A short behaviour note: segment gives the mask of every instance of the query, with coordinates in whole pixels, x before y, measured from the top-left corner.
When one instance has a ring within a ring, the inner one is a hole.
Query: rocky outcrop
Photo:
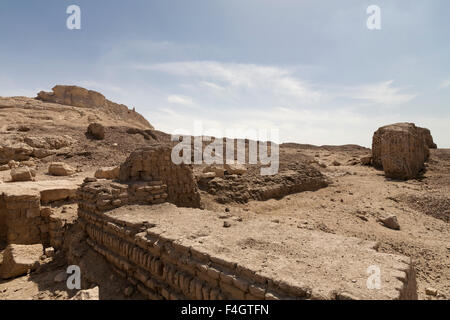
[[[3,262],[0,267],[0,278],[7,279],[19,276],[26,274],[30,270],[35,270],[39,265],[39,260],[43,253],[43,248],[42,244],[25,245],[9,244],[5,250],[3,256]]]
[[[52,88],[52,92],[46,92],[42,91],[37,94],[37,99],[42,101],[78,107],[98,109],[102,109],[102,111],[118,119],[127,119],[131,122],[137,123],[146,128],[153,129],[149,122],[142,116],[138,113],[124,105],[115,103],[108,100],[100,93],[77,86],[71,86],[57,85]]]
[[[397,179],[411,179],[417,177],[424,167],[424,163],[428,160],[430,154],[428,146],[425,142],[426,140],[423,129],[415,126],[413,123],[398,123],[379,128],[374,134],[372,146],[372,164],[376,167],[384,170],[387,177]]]

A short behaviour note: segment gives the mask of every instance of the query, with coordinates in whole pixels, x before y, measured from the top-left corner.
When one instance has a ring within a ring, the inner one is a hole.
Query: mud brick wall
[[[96,213],[100,213],[129,204],[157,204],[165,202],[167,198],[167,186],[160,181],[136,182],[137,183],[124,184],[102,180],[83,183],[77,192],[77,195],[79,208]]]
[[[24,194],[0,194],[0,241],[10,244],[32,244],[41,243],[46,246],[51,245],[57,250],[61,245],[64,231],[62,227],[63,225],[60,218],[52,214],[52,208],[41,206],[41,195],[38,191],[32,192],[28,192]]]
[[[177,165],[172,162],[171,157],[172,150],[170,146],[154,145],[141,149],[137,150],[131,154],[125,162],[121,165],[119,179],[122,182],[139,181],[160,181],[167,186],[167,201],[179,206],[188,207],[200,207],[200,197],[196,181],[194,177],[192,169],[189,165],[183,164]]]
[[[159,234],[152,233],[150,229],[137,229],[110,219],[103,215],[90,212],[80,206],[79,211],[79,218],[88,236],[88,244],[114,266],[118,273],[136,285],[137,289],[149,299],[194,299],[211,300],[234,299],[306,299],[311,298],[310,290],[291,285],[287,283],[276,282],[257,274],[253,271],[237,264],[214,257],[207,254],[182,245]]]
[[[41,229],[38,227],[44,223],[40,214],[40,196],[38,192],[34,194],[18,195],[3,195],[1,203],[3,204],[4,220],[5,224],[6,238],[7,243],[24,244],[30,244],[39,243],[41,239]]]

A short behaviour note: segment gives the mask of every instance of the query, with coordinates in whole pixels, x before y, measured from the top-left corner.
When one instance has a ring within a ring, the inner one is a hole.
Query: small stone
[[[381,218],[379,220],[384,226],[391,229],[398,230],[400,229],[400,225],[399,224],[396,216],[394,215],[392,215],[387,217]]]
[[[437,296],[438,294],[438,293],[437,289],[430,287],[429,287],[425,289],[425,293],[430,296]]]
[[[15,168],[11,170],[11,177],[13,182],[24,181],[32,181],[33,179],[33,174],[29,168],[27,167],[21,167],[19,168]]]
[[[53,257],[55,253],[55,249],[52,247],[47,247],[49,248],[45,248],[45,256],[49,257]]]
[[[227,208],[225,208],[225,212],[230,212],[230,210],[227,206]]]
[[[67,164],[62,162],[54,162],[49,165],[48,172],[50,175],[57,176],[69,176],[75,173],[76,171],[74,168]]]
[[[126,297],[130,297],[134,292],[134,288],[132,286],[128,286],[126,289],[125,287],[124,294]]]
[[[99,288],[98,286],[87,290],[81,290],[70,300],[99,300]]]
[[[335,159],[332,163],[333,166],[341,166],[341,163],[336,160]]]
[[[223,226],[224,228],[228,228],[232,226],[231,225],[228,221],[224,221]]]
[[[91,123],[88,127],[87,132],[90,136],[97,140],[103,140],[105,137],[105,129],[103,125],[99,123]]]

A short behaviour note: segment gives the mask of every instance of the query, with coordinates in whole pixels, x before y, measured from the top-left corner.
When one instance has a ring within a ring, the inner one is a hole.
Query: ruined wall
[[[87,182],[81,186],[77,193],[79,210],[80,209],[99,214],[105,211],[111,210],[118,207],[130,204],[158,204],[166,201],[167,195],[167,186],[160,181],[137,182],[135,183],[125,184],[102,180]]]
[[[41,242],[41,231],[39,227],[43,222],[40,213],[40,197],[38,192],[23,195],[11,194],[5,194],[3,198],[5,206],[5,215],[6,239],[8,243],[23,244],[32,244]]]
[[[23,190],[19,189],[4,193],[0,192],[0,241],[9,244],[34,244],[41,243],[45,245],[51,245],[56,249],[61,247],[63,238],[64,230],[63,217],[58,216],[53,213],[53,209],[49,206],[42,206],[43,203],[48,204],[48,190],[41,192],[34,190]]]
[[[311,298],[311,292],[306,289],[285,283],[277,283],[235,263],[229,262],[179,244],[156,233],[134,229],[130,226],[112,221],[104,216],[79,208],[79,217],[89,238],[87,242],[96,251],[107,259],[121,276],[129,280],[145,296],[150,299],[194,299],[211,300],[234,299],[304,299]]]
[[[267,225],[267,221],[238,222],[229,228],[223,229],[224,224],[220,214],[197,209],[177,207],[164,201],[163,197],[147,200],[147,204],[142,203],[151,193],[139,199],[140,205],[135,205],[133,195],[134,183],[126,184],[103,180],[88,179],[78,190],[78,220],[87,237],[85,243],[107,260],[116,272],[149,299],[339,299],[343,297],[340,293],[350,289],[350,293],[355,292],[354,297],[400,299],[416,299],[416,289],[414,268],[411,262],[401,262],[391,255],[381,254],[372,249],[368,250],[369,244],[363,245],[359,239],[349,239],[325,233],[316,234],[301,233],[285,230],[287,236]],[[362,277],[365,282],[367,264],[377,260],[390,275],[384,293],[368,292],[353,286],[349,279]],[[350,263],[359,264],[346,279],[336,279],[331,274]],[[276,247],[280,244],[284,249],[280,251],[256,245],[261,236]],[[325,276],[320,285],[304,277],[309,271],[316,273],[314,278]],[[317,255],[318,245],[324,250],[319,261]],[[201,242],[191,236],[199,234],[205,235]],[[322,247],[324,243],[333,244],[338,249]],[[263,264],[269,264],[263,273],[261,268]],[[268,262],[265,257],[269,254],[274,256]],[[290,255],[294,253],[299,256],[300,261]],[[285,246],[287,240],[293,247]]]
[[[171,160],[171,154],[172,150],[170,146],[158,145],[155,145],[134,151],[122,165],[120,169],[119,180],[122,182],[134,182],[138,181],[149,182],[160,181],[167,187],[167,201],[173,203],[178,206],[189,207],[200,207],[200,196],[197,184],[190,166],[184,164],[176,165]]]

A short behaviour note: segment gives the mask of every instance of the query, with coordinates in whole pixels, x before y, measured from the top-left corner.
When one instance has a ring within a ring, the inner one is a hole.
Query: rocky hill
[[[51,130],[52,127],[64,126],[73,127],[87,127],[88,123],[98,122],[106,126],[112,125],[117,126],[124,126],[142,129],[153,129],[153,126],[141,115],[134,110],[130,110],[127,106],[115,103],[108,100],[100,93],[75,86],[64,86],[58,85],[53,88],[53,92],[39,92],[37,98],[17,97],[0,97],[0,131],[9,131],[14,130],[13,125],[36,126],[45,127]]]

